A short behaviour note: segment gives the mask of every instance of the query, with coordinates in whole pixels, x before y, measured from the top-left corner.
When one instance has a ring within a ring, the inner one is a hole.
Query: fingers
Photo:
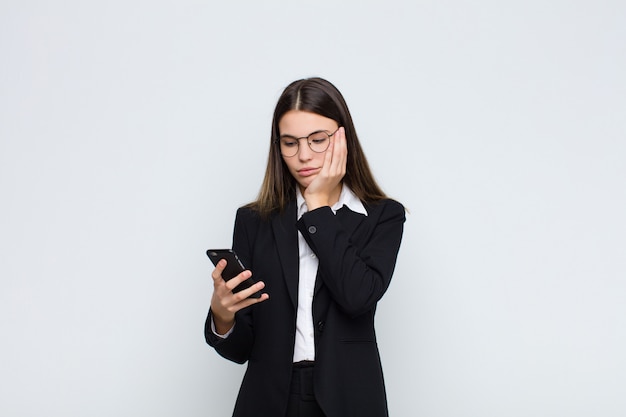
[[[217,264],[211,275],[214,281],[214,285],[216,286],[224,282],[225,286],[231,291],[241,283],[252,276],[251,271],[247,270],[227,281],[223,280],[222,274],[227,265],[227,261],[225,259],[221,259]]]
[[[326,152],[323,170],[328,178],[337,178],[341,179],[345,174],[346,170],[347,156],[347,143],[345,135],[345,129],[341,126],[331,139],[331,142],[328,151]]]
[[[227,281],[226,280],[225,286],[231,291],[235,288],[240,284],[252,276],[252,275],[251,271],[247,270],[242,272],[233,278]]]
[[[216,281],[222,280],[222,276],[221,275],[227,264],[226,260],[222,259],[217,263],[217,264],[214,270],[212,271],[211,275],[213,279],[215,284]]]
[[[330,139],[330,143],[328,148],[324,156],[324,163],[322,167],[322,172],[328,172],[332,163],[334,150],[335,148],[335,136],[336,136],[338,132]]]
[[[248,298],[253,294],[263,289],[265,285],[262,281],[258,282],[248,288],[233,294],[233,289],[253,275],[249,270],[244,271],[235,277],[227,281],[224,280],[221,275],[226,265],[226,261],[222,259],[217,264],[211,275],[214,283],[214,290],[211,304],[214,314],[226,321],[233,320],[236,312],[251,305],[267,300],[270,296],[265,292],[258,298]]]
[[[342,178],[346,171],[347,155],[347,142],[345,134],[345,128],[341,127],[337,132],[337,136],[333,144],[332,161],[331,169],[335,175],[340,175]]]
[[[247,289],[238,292],[233,294],[233,300],[236,303],[232,304],[234,312],[252,305],[269,299],[269,294],[263,292],[259,298],[249,297],[254,293],[263,289],[264,285],[257,285],[260,284],[264,284],[261,282],[254,285]]]

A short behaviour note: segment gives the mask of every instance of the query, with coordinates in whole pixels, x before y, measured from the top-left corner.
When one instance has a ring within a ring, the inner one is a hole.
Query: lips
[[[317,168],[312,168],[306,167],[308,168],[304,168],[300,169],[297,171],[300,176],[305,177],[307,177],[315,174],[320,170]]]

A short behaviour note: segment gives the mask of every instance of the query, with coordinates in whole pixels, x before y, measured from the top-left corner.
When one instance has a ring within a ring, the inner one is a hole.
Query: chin
[[[298,183],[298,186],[301,192],[304,194],[304,192],[308,186],[308,184],[306,184]]]
[[[311,184],[312,180],[312,178],[307,178],[307,180],[305,181],[299,181],[298,184],[301,189],[301,191],[303,191]]]

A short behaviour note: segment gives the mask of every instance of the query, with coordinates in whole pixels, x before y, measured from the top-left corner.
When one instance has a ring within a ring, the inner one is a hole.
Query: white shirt
[[[312,305],[316,278],[319,262],[316,256],[306,242],[302,235],[298,230],[299,264],[298,303],[296,318],[296,332],[294,349],[293,362],[297,362],[305,360],[313,361],[315,357],[314,328],[313,322]],[[345,205],[354,212],[367,215],[365,207],[355,194],[344,184],[338,200],[331,208],[334,213]],[[308,212],[308,207],[298,187],[296,192],[297,202],[297,219]],[[226,338],[232,333],[234,326],[225,334],[221,335],[216,332],[213,320],[211,318],[211,330],[219,337]]]
[[[296,319],[296,330],[293,363],[305,360],[310,361],[315,361],[314,325],[313,321],[312,306],[315,284],[319,261],[316,256],[306,242],[302,235],[298,230],[299,263],[298,305]],[[367,216],[367,211],[361,202],[348,187],[344,185],[337,202],[331,208],[334,213],[345,205],[351,210]],[[299,188],[297,188],[297,220],[309,210]]]

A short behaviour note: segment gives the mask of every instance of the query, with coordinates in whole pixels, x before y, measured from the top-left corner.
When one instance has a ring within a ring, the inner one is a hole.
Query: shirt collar
[[[363,204],[347,185],[342,184],[342,189],[338,200],[331,208],[334,213],[345,205],[349,209],[354,212],[367,216],[368,214]],[[305,213],[308,211],[306,204],[299,187],[296,187],[296,194],[298,214],[298,219]]]

